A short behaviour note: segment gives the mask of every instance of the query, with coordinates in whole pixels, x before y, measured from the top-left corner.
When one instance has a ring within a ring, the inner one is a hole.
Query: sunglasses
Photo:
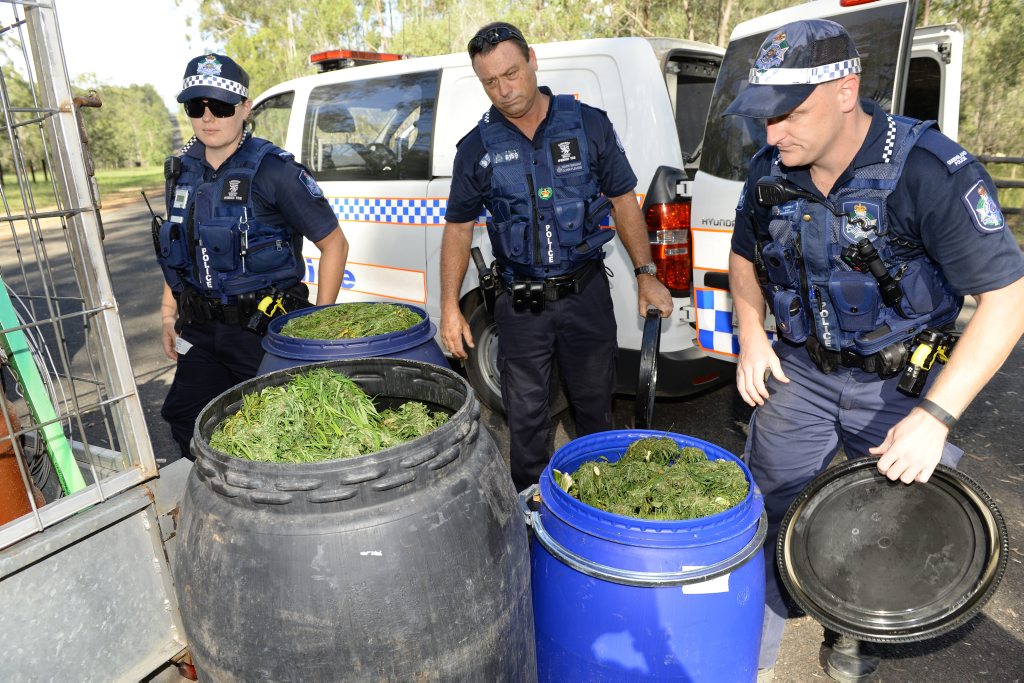
[[[201,118],[204,114],[204,110],[208,108],[213,116],[217,118],[227,118],[233,116],[237,108],[242,102],[233,105],[219,100],[199,98],[195,98],[185,102],[184,107],[186,114],[191,118]]]
[[[505,27],[493,27],[480,32],[473,37],[469,42],[468,46],[470,57],[477,55],[484,49],[485,44],[496,45],[507,40],[514,39],[526,44],[526,42],[522,35],[516,31]]]

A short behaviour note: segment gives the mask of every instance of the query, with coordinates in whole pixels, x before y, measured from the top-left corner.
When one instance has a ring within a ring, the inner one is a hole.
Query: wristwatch
[[[657,270],[656,266],[653,262],[649,262],[634,269],[634,274],[638,277],[642,274],[648,274],[656,277]]]

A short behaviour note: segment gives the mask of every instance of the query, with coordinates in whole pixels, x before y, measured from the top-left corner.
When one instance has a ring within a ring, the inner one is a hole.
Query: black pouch
[[[164,260],[166,266],[173,269],[181,269],[187,267],[188,263],[187,256],[187,247],[185,240],[184,230],[180,224],[172,221],[164,221],[161,225],[159,231],[159,247],[161,256]]]
[[[870,274],[851,271],[838,271],[831,274],[828,285],[829,291],[840,329],[850,332],[860,332],[875,329],[880,322],[879,317],[881,300],[876,280]]]
[[[528,283],[524,282],[513,282],[511,286],[512,303],[515,311],[521,311],[525,310],[529,303]]]
[[[791,246],[781,246],[778,242],[765,242],[761,253],[764,265],[770,281],[781,286],[785,289],[794,290],[798,289],[800,285],[799,272],[795,251]]]
[[[776,290],[772,298],[772,310],[775,317],[778,330],[784,338],[795,343],[801,343],[807,339],[810,328],[810,322],[803,302],[797,293],[785,290]]]

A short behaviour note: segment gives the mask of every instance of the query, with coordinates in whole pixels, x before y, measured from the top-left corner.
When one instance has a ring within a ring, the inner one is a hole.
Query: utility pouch
[[[604,195],[600,195],[591,199],[588,203],[585,221],[587,225],[596,226],[603,222],[606,217],[610,214],[612,206],[611,201]]]
[[[543,282],[530,282],[528,287],[529,295],[529,304],[531,312],[538,313],[543,310],[545,301],[545,291]]]
[[[778,290],[773,293],[772,302],[772,309],[778,329],[784,338],[795,343],[801,343],[807,339],[810,329],[810,322],[803,302],[797,293],[786,290]]]
[[[158,232],[158,257],[162,259],[165,265],[172,269],[181,269],[187,267],[188,263],[186,242],[183,228],[179,223],[168,221],[163,221]]]
[[[900,307],[901,311],[909,318],[917,317],[930,313],[943,305],[944,298],[949,297],[952,302],[952,296],[948,294],[940,281],[935,269],[929,267],[919,260],[909,262],[899,282],[902,297]]]
[[[528,283],[524,282],[516,282],[514,281],[511,286],[511,290],[512,302],[514,310],[518,312],[525,310],[529,303]]]
[[[237,220],[220,218],[207,221],[198,226],[199,238],[209,257],[211,268],[222,273],[229,273],[239,268],[240,256],[240,238],[239,233],[235,228]]]
[[[841,329],[850,332],[860,332],[874,329],[879,322],[881,300],[877,282],[870,274],[851,271],[836,271],[831,274],[828,285],[829,293]]]
[[[797,290],[800,286],[799,269],[795,251],[791,246],[783,246],[777,242],[772,241],[764,244],[761,255],[770,281],[781,286],[786,289]]]

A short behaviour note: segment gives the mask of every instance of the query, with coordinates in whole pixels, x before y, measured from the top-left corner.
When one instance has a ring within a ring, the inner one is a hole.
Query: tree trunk
[[[730,22],[730,18],[734,0],[720,0],[719,5],[719,17],[718,36],[716,44],[721,47],[725,47],[728,41]]]

